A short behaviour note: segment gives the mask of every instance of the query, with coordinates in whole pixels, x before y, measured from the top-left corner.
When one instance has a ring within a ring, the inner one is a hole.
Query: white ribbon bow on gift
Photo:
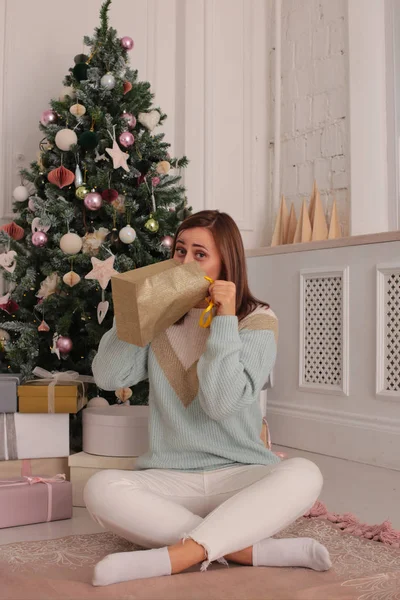
[[[61,372],[57,371],[50,372],[40,367],[35,367],[33,374],[38,378],[43,379],[43,383],[48,383],[48,413],[55,413],[55,386],[60,383],[67,382],[71,382],[75,381],[82,386],[82,392],[81,405],[78,409],[82,408],[84,399],[84,383],[93,383],[95,379],[91,376],[81,375],[75,371],[65,371]],[[31,380],[26,383],[31,383],[38,380]]]

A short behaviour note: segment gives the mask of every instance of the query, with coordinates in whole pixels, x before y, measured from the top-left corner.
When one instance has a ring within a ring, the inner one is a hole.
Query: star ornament
[[[112,276],[119,274],[114,268],[115,256],[111,256],[104,261],[102,261],[94,257],[90,258],[93,266],[93,270],[86,274],[85,279],[90,279],[98,281],[102,289],[105,290]]]
[[[106,152],[110,155],[113,161],[113,168],[116,169],[121,167],[127,172],[129,172],[129,168],[127,164],[127,160],[129,159],[129,154],[121,150],[114,138],[112,148],[106,148]]]

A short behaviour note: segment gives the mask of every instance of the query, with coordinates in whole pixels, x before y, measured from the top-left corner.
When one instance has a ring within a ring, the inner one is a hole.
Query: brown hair
[[[236,314],[240,321],[254,310],[258,305],[263,305],[269,307],[269,305],[256,299],[251,293],[249,288],[245,255],[241,234],[234,220],[228,214],[220,212],[216,210],[205,210],[194,214],[185,219],[179,227],[176,233],[172,250],[172,256],[174,256],[177,242],[179,236],[183,231],[194,228],[207,228],[212,234],[220,255],[222,264],[220,279],[233,282],[236,286]]]

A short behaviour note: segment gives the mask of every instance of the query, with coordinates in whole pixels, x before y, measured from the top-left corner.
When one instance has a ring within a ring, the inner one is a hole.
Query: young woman
[[[202,571],[214,560],[258,566],[300,566],[322,571],[331,568],[328,550],[310,538],[278,539],[271,538],[306,512],[319,496],[322,486],[322,476],[317,466],[306,459],[295,458],[281,462],[261,441],[262,418],[259,401],[259,394],[273,367],[276,355],[277,319],[268,306],[256,300],[249,291],[244,250],[239,230],[230,216],[216,211],[205,211],[189,216],[177,230],[172,256],[181,263],[197,261],[214,282],[208,291],[217,310],[209,329],[198,327],[203,305],[193,309],[179,322],[157,337],[148,347],[140,348],[118,340],[115,325],[102,339],[92,368],[99,388],[110,390],[133,385],[148,377],[150,384],[150,450],[138,459],[135,472],[108,470],[95,474],[85,487],[85,502],[93,518],[103,527],[149,550],[121,553],[107,556],[95,568],[93,585],[106,585],[127,580],[175,574],[203,561]]]

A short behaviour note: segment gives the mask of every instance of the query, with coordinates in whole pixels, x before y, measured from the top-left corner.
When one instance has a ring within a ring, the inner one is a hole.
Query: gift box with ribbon
[[[37,366],[32,373],[40,379],[29,380],[18,388],[19,408],[19,413],[66,413],[75,414],[81,410],[87,403],[86,392],[87,384],[94,382],[93,376],[84,376],[74,371],[54,372],[50,372]]]
[[[141,347],[145,346],[154,339],[156,335],[166,330],[200,302],[206,298],[210,283],[196,261],[186,264],[180,264],[173,260],[168,260],[163,262],[120,274],[112,278],[112,290],[116,325],[118,338],[122,340]],[[206,319],[210,320],[207,313]]]
[[[0,412],[10,413],[17,412],[17,388],[21,381],[21,374],[11,374],[0,374]]]
[[[64,474],[57,474],[56,476],[50,477],[27,476],[14,479],[0,480],[0,528],[12,527],[72,518],[72,485],[66,479]]]
[[[68,457],[58,457],[56,458],[10,460],[0,460],[0,480],[18,478],[26,476],[38,476],[44,473],[51,477],[59,473],[64,473],[67,480],[70,480],[70,469],[68,465]],[[2,420],[0,416],[0,422]]]
[[[69,455],[69,424],[70,416],[66,414],[40,414],[0,413],[0,461],[7,460],[42,458],[65,457]]]

